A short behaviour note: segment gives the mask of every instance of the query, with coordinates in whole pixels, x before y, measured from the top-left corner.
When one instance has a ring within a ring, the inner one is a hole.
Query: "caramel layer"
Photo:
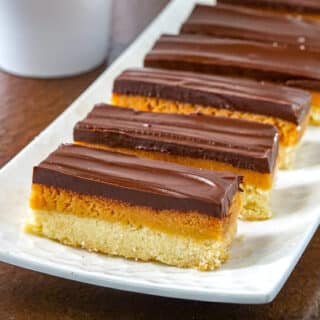
[[[320,92],[313,91],[312,93],[311,91],[312,97],[312,108],[320,108]]]
[[[156,210],[145,207],[131,205],[125,202],[72,192],[58,188],[50,187],[38,184],[33,184],[30,200],[30,207],[35,210],[43,210],[68,214],[73,214],[82,217],[86,217],[105,220],[111,222],[118,222],[127,225],[132,225],[138,228],[145,226],[155,231],[159,231],[182,236],[191,237],[199,240],[208,238],[211,239],[222,240],[230,225],[237,219],[241,206],[241,197],[238,192],[232,201],[227,217],[221,219],[193,212],[182,213],[178,211],[170,210]]]

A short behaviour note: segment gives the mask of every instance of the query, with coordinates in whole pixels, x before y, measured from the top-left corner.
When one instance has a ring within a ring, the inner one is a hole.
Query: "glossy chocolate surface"
[[[288,10],[289,12],[300,13],[320,13],[320,4],[319,0],[217,0],[218,3],[224,3],[255,7],[262,8],[267,8],[279,10],[283,11],[284,10]]]
[[[254,41],[235,39],[216,38],[207,36],[187,35],[162,35],[155,44],[151,51],[145,57],[145,66],[149,67],[191,71],[210,74],[219,74],[236,75],[266,81],[266,80],[284,83],[289,83],[293,80],[299,80],[300,86],[304,88],[320,90],[320,52],[310,51],[278,46],[278,47]]]
[[[304,48],[304,50],[320,50],[320,45],[319,41],[320,33],[320,23],[309,22],[304,20],[291,17],[269,14],[264,11],[245,8],[240,6],[224,5],[221,4],[216,6],[202,5],[196,5],[190,16],[182,26],[181,33],[198,34],[229,38],[235,38],[247,40],[254,40],[267,43],[274,45],[283,45],[292,46],[297,49]]]
[[[206,106],[252,113],[275,117],[292,122],[299,125],[306,117],[310,109],[311,98],[309,93],[304,91],[284,86],[277,85],[270,83],[263,83],[256,81],[224,76],[218,76],[187,72],[146,68],[127,69],[115,80],[114,84],[113,93],[135,95],[147,96]],[[163,65],[158,59],[156,65]]]
[[[232,200],[239,187],[242,178],[235,174],[196,169],[160,161],[149,160],[133,156],[74,145],[62,145],[45,160],[35,167],[33,173],[33,183],[60,188],[80,193],[122,201],[134,205],[143,206],[161,210],[193,211],[221,218],[226,216]]]
[[[135,111],[130,109],[115,107],[101,103],[93,109],[84,120],[77,123],[74,130],[74,140],[84,142],[124,148],[157,152],[221,162],[236,167],[267,173],[273,172],[276,163],[278,148],[278,132],[273,126],[259,123],[221,117],[204,116],[200,114],[184,115]]]

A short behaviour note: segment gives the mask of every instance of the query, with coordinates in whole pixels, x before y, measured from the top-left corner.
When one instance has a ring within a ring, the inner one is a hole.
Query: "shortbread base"
[[[280,146],[279,149],[279,169],[284,170],[288,170],[292,169],[296,158],[297,151],[300,145],[300,142],[299,144],[295,146],[289,147]]]
[[[237,226],[237,219],[241,205],[241,198],[239,193],[235,196],[229,209],[228,216],[224,218],[217,218],[194,212],[182,212],[163,210],[134,206],[117,201],[78,194],[73,192],[46,186],[33,184],[30,204],[32,211],[25,225],[25,231],[31,233],[53,239],[65,244],[107,254],[133,259],[147,261],[155,261],[179,267],[188,267],[203,270],[211,270],[219,267],[228,258],[228,249],[236,232]]]
[[[310,124],[317,126],[320,126],[320,107],[312,107],[311,111],[310,120]]]
[[[33,210],[25,227],[25,231],[31,233],[49,238],[71,246],[83,248],[91,251],[104,253],[109,255],[120,256],[131,259],[146,261],[157,261],[162,263],[179,267],[186,267],[195,268],[201,270],[211,270],[220,267],[222,263],[226,261],[228,257],[228,249],[233,238],[236,232],[236,222],[231,226],[224,239],[220,241],[210,240],[204,240],[200,241],[187,237],[183,237],[153,230],[147,227],[139,227],[98,219],[82,217],[71,214],[40,210]]]
[[[243,207],[240,212],[239,219],[253,221],[270,219],[272,216],[272,211],[270,205],[270,200],[271,190],[263,190],[250,185],[243,185]]]

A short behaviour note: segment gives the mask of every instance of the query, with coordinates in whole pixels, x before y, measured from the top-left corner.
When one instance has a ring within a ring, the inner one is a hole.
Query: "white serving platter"
[[[124,290],[156,295],[197,300],[239,303],[267,303],[274,299],[290,274],[319,225],[320,217],[320,128],[309,128],[303,142],[296,166],[293,171],[279,172],[273,199],[274,219],[263,222],[239,222],[239,230],[232,249],[230,260],[219,270],[212,272],[200,272],[195,270],[174,268],[158,264],[129,261],[121,258],[113,258],[68,247],[46,239],[25,234],[20,229],[28,210],[28,199],[31,183],[32,167],[43,159],[61,143],[72,141],[72,128],[77,121],[85,116],[95,103],[109,100],[114,79],[123,69],[141,65],[145,54],[159,35],[164,32],[171,33],[177,32],[181,23],[188,15],[196,1],[174,0],[121,57],[110,67],[61,115],[0,171],[0,260],[18,266],[61,277],[102,286]],[[202,3],[213,3],[209,0]]]

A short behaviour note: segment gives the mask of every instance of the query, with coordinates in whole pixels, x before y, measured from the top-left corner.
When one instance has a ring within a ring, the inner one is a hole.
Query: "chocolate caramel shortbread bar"
[[[145,67],[162,68],[176,70],[192,71],[200,73],[225,75],[239,77],[249,78],[261,81],[268,81],[298,88],[308,90],[312,96],[311,123],[320,125],[320,52],[305,50],[305,48],[297,49],[292,47],[274,46],[270,44],[247,40],[224,38],[216,38],[207,36],[187,35],[163,35],[156,42],[152,50],[145,56]]]
[[[151,160],[123,154],[76,145],[62,145],[46,159],[34,168],[30,205],[32,213],[25,227],[26,231],[56,240],[68,245],[117,256],[147,261],[156,261],[180,267],[188,267],[209,270],[219,267],[227,258],[228,250],[236,231],[237,217],[241,207],[241,199],[239,189],[241,177],[235,174],[202,170],[160,161]]]
[[[215,6],[197,4],[188,18],[182,26],[180,32],[184,34],[192,34],[205,35],[223,38],[233,38],[247,40],[253,40],[265,43],[269,43],[273,46],[287,46],[299,49],[320,51],[319,39],[320,29],[320,24],[300,19],[284,16],[278,16],[258,10],[237,6],[219,4]]]

